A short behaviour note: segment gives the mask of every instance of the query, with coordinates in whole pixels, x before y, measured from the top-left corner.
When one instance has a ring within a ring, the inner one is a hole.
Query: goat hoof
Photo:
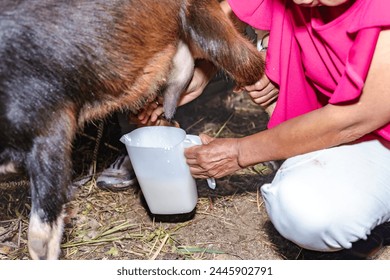
[[[48,223],[42,222],[38,215],[31,214],[30,221],[28,233],[28,246],[30,255],[32,259],[41,260],[51,260],[58,259],[60,252],[60,244],[62,236],[63,226],[63,218],[61,214],[59,218],[58,216],[57,222],[52,223]]]

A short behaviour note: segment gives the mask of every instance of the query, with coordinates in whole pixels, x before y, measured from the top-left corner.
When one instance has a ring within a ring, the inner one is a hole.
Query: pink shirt
[[[321,107],[328,103],[335,104],[341,104],[347,102],[356,102],[362,91],[380,31],[390,26],[390,0],[355,0],[351,7],[341,15],[327,23],[322,22],[317,9],[298,6],[291,0],[227,0],[236,15],[243,21],[258,29],[271,31],[267,54],[266,74],[269,78],[280,86],[280,90],[277,105],[268,125],[270,129],[284,121]],[[390,141],[390,123],[375,132],[384,138]]]

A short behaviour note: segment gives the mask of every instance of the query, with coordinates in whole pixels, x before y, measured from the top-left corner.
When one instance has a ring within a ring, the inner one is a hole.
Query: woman
[[[279,90],[278,102],[270,120],[268,130],[237,139],[232,138],[216,139],[202,134],[203,145],[189,148],[185,153],[192,174],[198,178],[223,177],[243,168],[265,161],[287,159],[278,171],[272,183],[262,186],[261,190],[269,216],[275,227],[284,237],[307,249],[327,252],[349,249],[360,257],[371,257],[384,245],[390,243],[390,118],[390,19],[390,1],[376,0],[228,0],[230,5],[236,15],[243,21],[258,29],[270,30],[266,75],[256,84],[245,88],[254,99],[260,103],[273,98],[275,91],[272,84],[276,84]],[[201,76],[196,73],[185,97],[199,95],[208,77],[200,70]]]

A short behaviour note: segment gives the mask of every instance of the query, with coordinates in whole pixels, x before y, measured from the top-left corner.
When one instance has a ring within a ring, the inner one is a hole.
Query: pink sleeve
[[[348,29],[348,33],[357,35],[349,52],[348,58],[345,67],[345,71],[341,80],[329,102],[333,104],[355,100],[361,93],[365,82],[375,49],[379,34],[382,29],[390,27],[390,19],[389,15],[390,11],[390,1],[378,0],[365,0],[358,16],[354,20],[352,24]]]
[[[272,14],[272,10],[273,0],[227,0],[233,11],[238,18],[244,22],[255,28],[262,30],[270,30]]]
[[[353,44],[349,52],[348,59],[345,66],[345,70],[335,91],[329,101],[329,103],[333,104],[345,102],[354,100],[360,96],[369,70],[377,41],[381,28],[377,27],[364,29],[359,31]]]
[[[390,22],[390,15],[389,17],[390,9],[390,0],[364,0],[362,11],[359,16],[360,17],[355,18],[353,23],[348,30],[350,33],[354,33],[365,28],[378,27],[389,26]]]

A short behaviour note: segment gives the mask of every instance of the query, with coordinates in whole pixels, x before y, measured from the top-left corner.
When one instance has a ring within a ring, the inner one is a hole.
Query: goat
[[[77,133],[87,121],[103,118],[114,111],[125,110],[135,112],[143,107],[150,100],[154,100],[159,94],[164,96],[164,113],[169,119],[174,115],[177,99],[192,77],[194,60],[199,58],[208,60],[231,76],[238,85],[253,84],[264,72],[264,62],[252,44],[237,31],[220,8],[217,0],[80,0],[1,0],[0,5],[0,174],[18,169],[25,170],[29,177],[32,204],[29,221],[28,238],[29,253],[32,259],[59,259],[63,225],[64,205],[72,198],[70,189],[72,164],[71,159],[72,143]]]

